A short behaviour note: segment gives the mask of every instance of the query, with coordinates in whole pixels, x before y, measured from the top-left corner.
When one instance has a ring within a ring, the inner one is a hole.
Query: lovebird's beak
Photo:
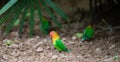
[[[52,37],[52,33],[50,31],[49,36]]]

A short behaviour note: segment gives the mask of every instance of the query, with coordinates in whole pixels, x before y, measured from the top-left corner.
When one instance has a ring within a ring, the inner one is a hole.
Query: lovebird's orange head
[[[86,27],[91,28],[92,28],[92,26],[90,24]]]
[[[59,38],[59,36],[57,32],[53,31],[51,31],[49,35],[53,38],[55,39]]]

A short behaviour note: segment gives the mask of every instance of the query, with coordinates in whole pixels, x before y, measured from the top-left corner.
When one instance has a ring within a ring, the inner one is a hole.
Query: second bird
[[[85,29],[83,33],[82,40],[83,41],[91,39],[93,37],[94,31],[93,27],[90,25],[88,25]]]

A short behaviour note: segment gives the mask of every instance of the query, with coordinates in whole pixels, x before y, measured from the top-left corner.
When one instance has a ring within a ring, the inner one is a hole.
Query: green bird
[[[68,52],[69,54],[70,50],[69,51],[65,45],[64,45],[57,32],[53,31],[51,31],[49,35],[51,36],[52,40],[52,42],[54,46],[58,51],[61,51]]]
[[[83,33],[82,40],[80,41],[83,41],[91,39],[93,37],[94,31],[93,27],[90,25],[88,25],[85,29]]]
[[[50,24],[48,20],[44,17],[43,16],[40,26],[40,30],[45,34],[49,34]]]

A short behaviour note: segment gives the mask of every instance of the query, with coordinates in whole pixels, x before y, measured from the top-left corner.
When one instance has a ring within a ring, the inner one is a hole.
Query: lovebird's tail
[[[70,53],[71,51],[72,50],[68,50],[68,49],[64,52]]]

